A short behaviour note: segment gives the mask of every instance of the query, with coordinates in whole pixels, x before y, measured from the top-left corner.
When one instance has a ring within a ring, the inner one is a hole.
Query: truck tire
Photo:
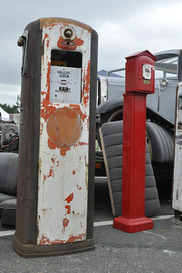
[[[101,115],[100,117],[100,121],[98,125],[97,124],[96,132],[96,136],[98,143],[101,149],[101,144],[99,132],[100,127],[105,123],[115,121],[123,120],[123,108],[118,108],[116,109],[115,109],[111,111]]]
[[[158,162],[162,163],[173,162],[174,156],[174,132],[170,129],[168,129],[158,124],[151,122],[146,122],[146,132],[150,142],[152,151],[150,152],[152,161]]]

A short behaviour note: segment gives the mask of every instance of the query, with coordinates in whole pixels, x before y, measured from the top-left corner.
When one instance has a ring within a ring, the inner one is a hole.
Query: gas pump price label
[[[80,103],[81,97],[81,68],[64,67],[56,66],[51,66],[50,81],[50,102],[55,103]]]

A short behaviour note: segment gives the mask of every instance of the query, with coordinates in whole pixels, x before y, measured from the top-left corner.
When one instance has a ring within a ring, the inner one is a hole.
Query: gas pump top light
[[[62,36],[63,38],[69,40],[67,39],[72,40],[75,38],[75,30],[71,27],[66,26],[66,28],[65,26],[62,30]]]
[[[68,29],[66,29],[64,33],[67,38],[71,38],[72,34],[72,30]]]

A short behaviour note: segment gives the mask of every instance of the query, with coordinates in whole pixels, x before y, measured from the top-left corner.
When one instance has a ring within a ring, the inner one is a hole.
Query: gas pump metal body
[[[40,256],[78,252],[94,249],[93,232],[93,194],[94,190],[95,118],[97,66],[97,33],[90,27],[74,20],[59,18],[44,18],[29,24],[25,30],[29,40],[24,40],[26,50],[26,60],[23,59],[22,91],[20,137],[17,214],[16,231],[13,242],[14,249],[22,256]]]

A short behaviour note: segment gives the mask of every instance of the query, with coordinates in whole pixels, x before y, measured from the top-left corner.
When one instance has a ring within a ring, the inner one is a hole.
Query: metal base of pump
[[[145,217],[130,219],[132,218],[128,219],[123,217],[118,217],[113,220],[113,228],[115,228],[125,232],[132,233],[138,232],[146,230],[153,229],[153,222],[151,219],[144,216]]]
[[[12,244],[14,249],[17,253],[20,256],[26,258],[31,257],[29,258],[38,257],[55,256],[72,254],[81,252],[90,251],[94,249],[95,248],[94,241],[93,239],[88,239],[84,241],[71,243],[64,244],[50,245],[45,245],[43,246],[31,244],[25,244],[19,241],[15,234],[13,238],[13,242]]]

